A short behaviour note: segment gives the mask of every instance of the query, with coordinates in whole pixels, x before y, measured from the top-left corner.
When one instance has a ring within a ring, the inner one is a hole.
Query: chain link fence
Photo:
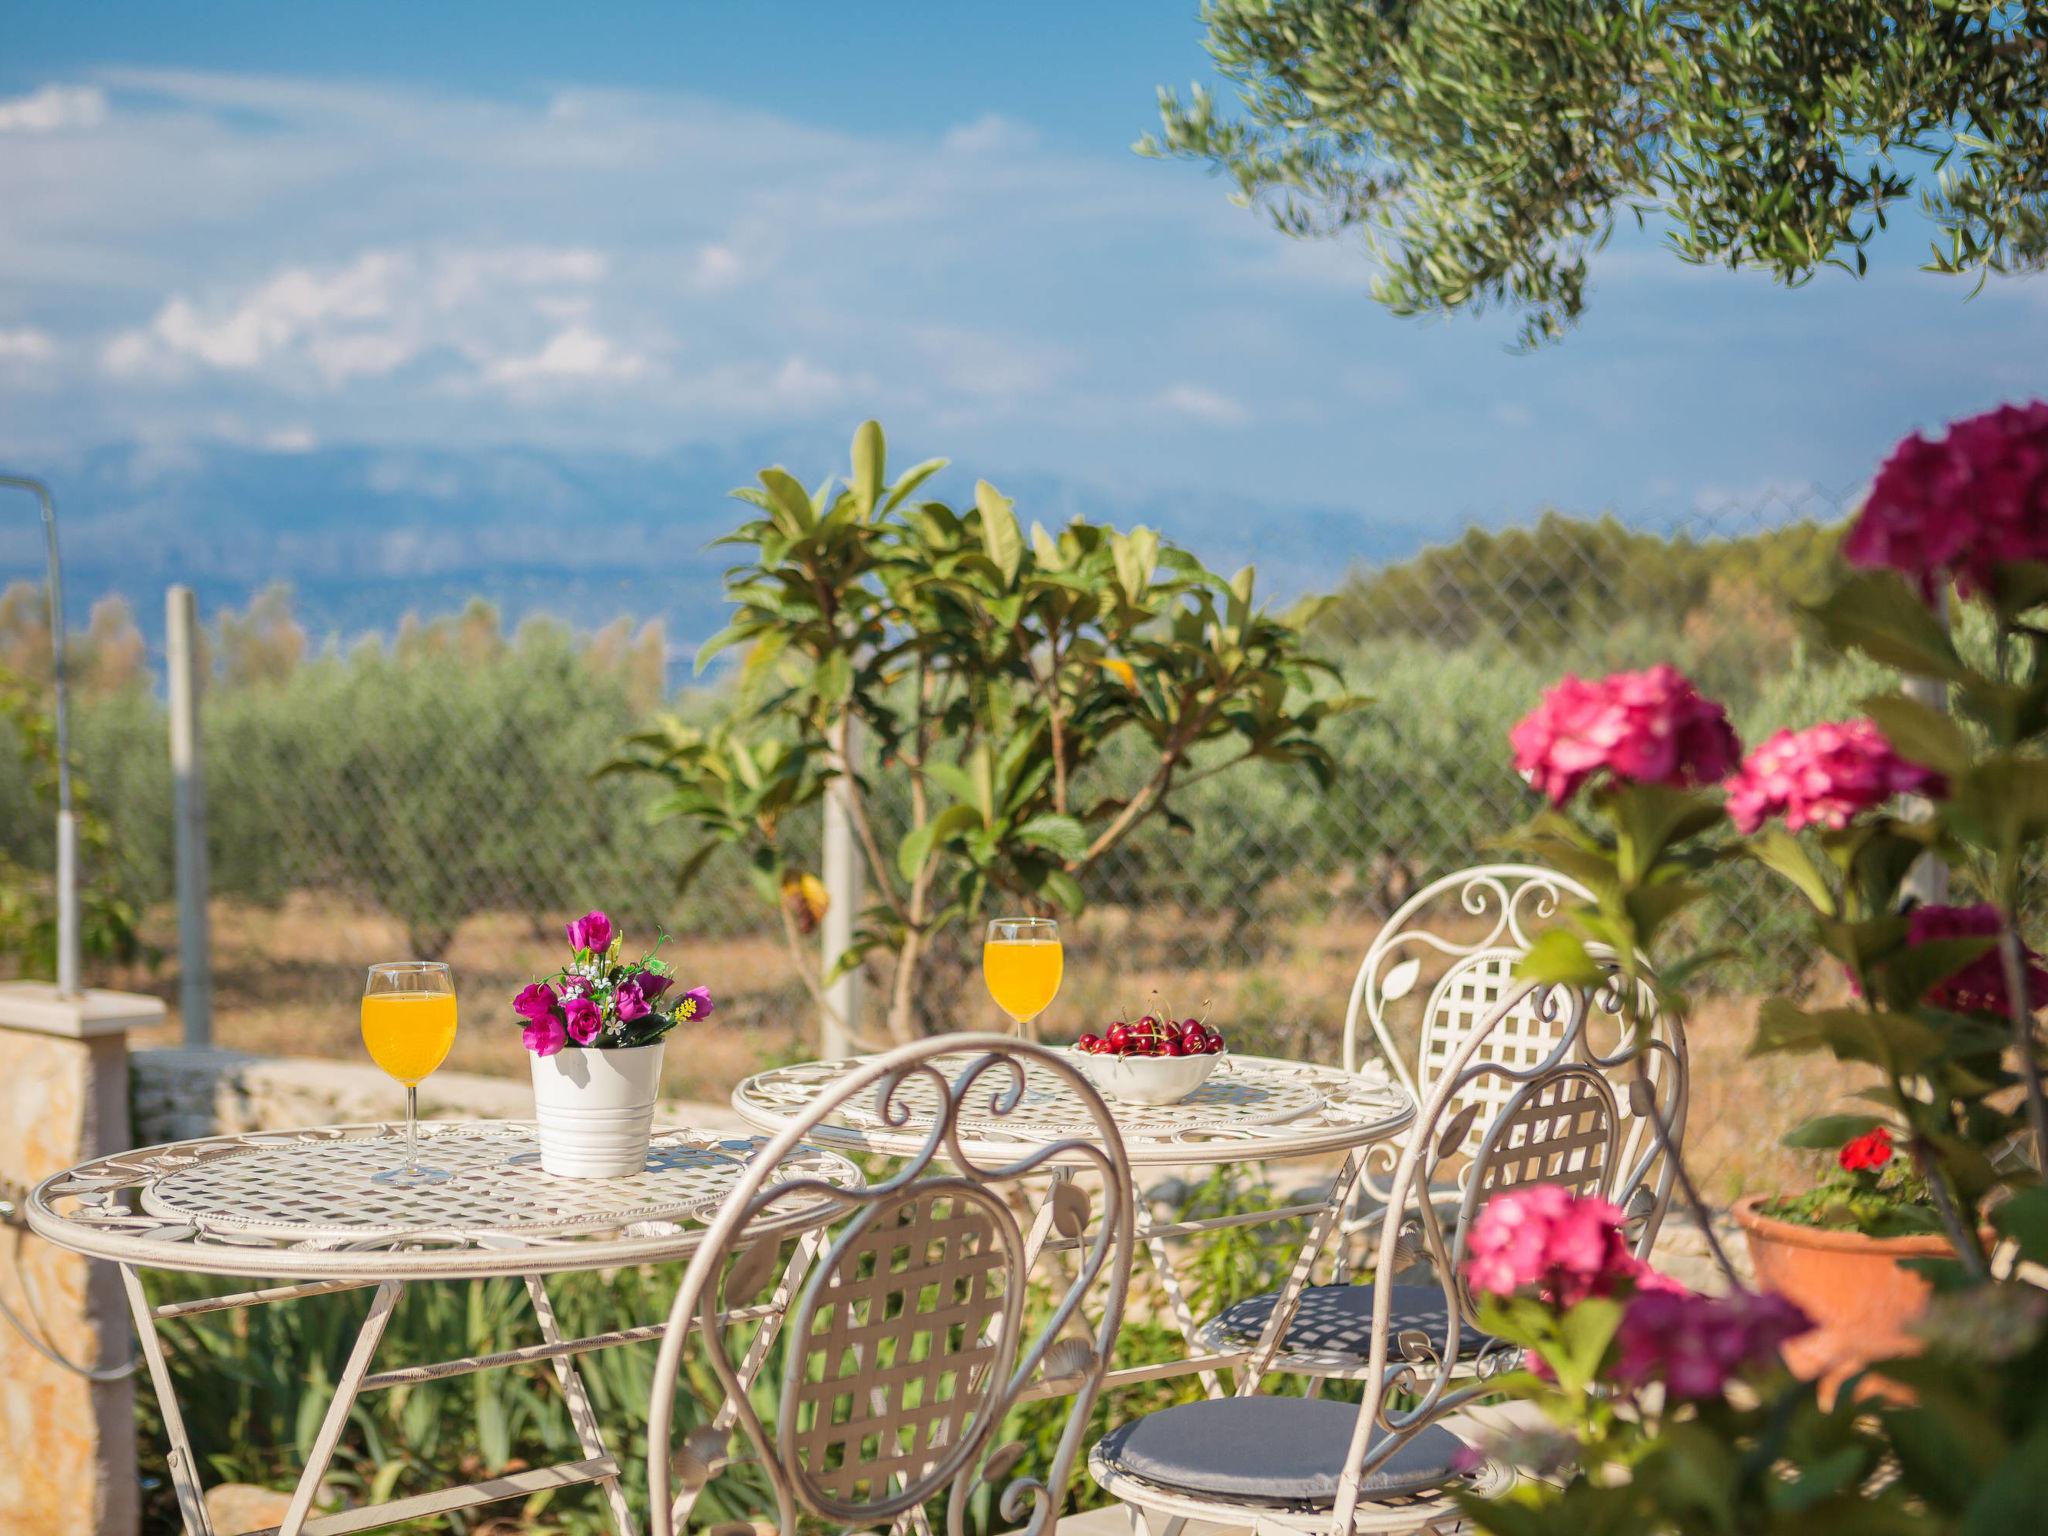
[[[1723,502],[1656,519],[1570,518],[1553,512],[1466,534],[1393,564],[1353,568],[1313,627],[1315,641],[1373,706],[1327,728],[1341,774],[1327,794],[1294,770],[1258,765],[1206,780],[1179,802],[1194,834],[1151,823],[1101,870],[1070,945],[1067,1005],[1080,1017],[1140,1003],[1155,987],[1183,1011],[1210,998],[1221,1016],[1264,1023],[1275,1046],[1330,1055],[1352,969],[1379,921],[1424,881],[1475,860],[1534,806],[1510,768],[1506,730],[1557,676],[1672,661],[1729,706],[1744,739],[1850,712],[1877,677],[1810,652],[1793,604],[1826,577],[1847,499],[1812,491]],[[680,899],[672,886],[690,836],[647,815],[660,790],[644,779],[591,779],[624,734],[662,702],[643,636],[637,647],[535,621],[512,634],[477,608],[381,644],[311,652],[275,606],[219,626],[204,720],[221,1043],[284,1050],[350,1016],[362,964],[395,951],[449,954],[489,1009],[506,986],[552,964],[558,920],[601,900],[639,937],[671,932],[691,963],[726,977],[740,1024],[807,1032],[808,1007],[774,917],[735,856],[719,855]],[[156,912],[171,896],[170,799],[162,708],[146,674],[80,690],[76,750],[90,802],[112,823],[124,884]],[[1697,942],[1735,947],[1723,984],[1741,991],[1784,980],[1801,962],[1793,920],[1739,866],[1724,873]],[[0,849],[31,868],[48,865],[47,833],[18,754],[0,742]],[[934,1023],[985,1024],[965,945],[933,976]]]

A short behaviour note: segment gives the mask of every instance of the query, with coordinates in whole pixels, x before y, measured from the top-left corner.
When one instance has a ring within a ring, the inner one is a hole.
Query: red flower
[[[1740,744],[1722,706],[1701,696],[1690,681],[1666,663],[1643,671],[1616,673],[1592,683],[1567,674],[1510,733],[1516,770],[1554,805],[1563,805],[1591,777],[1603,769],[1619,780],[1680,786],[1718,782],[1728,774],[1740,754]]]
[[[1938,442],[1916,434],[1900,441],[1878,473],[1867,501],[1843,540],[1842,553],[1852,565],[1898,569],[1930,597],[1943,575],[1953,576],[1965,593],[1982,590],[1999,561],[2048,559],[2048,401],[2006,407],[1954,423]]]
[[[1853,1172],[1882,1170],[1891,1160],[1894,1152],[1890,1131],[1880,1126],[1846,1143],[1838,1152],[1838,1162],[1843,1169]]]
[[[1727,808],[1739,831],[1751,835],[1769,817],[1782,814],[1789,831],[1817,823],[1840,831],[1857,814],[1901,793],[1943,794],[1946,788],[1940,775],[1899,757],[1877,726],[1867,719],[1816,725],[1800,732],[1781,730],[1748,756],[1728,784]]]

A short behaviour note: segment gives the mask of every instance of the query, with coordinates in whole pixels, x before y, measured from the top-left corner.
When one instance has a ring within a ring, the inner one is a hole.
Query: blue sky
[[[1530,356],[1512,351],[1513,320],[1400,321],[1372,305],[1357,249],[1286,241],[1196,168],[1140,161],[1128,147],[1154,121],[1153,89],[1206,75],[1195,2],[1005,6],[784,4],[18,5],[10,9],[0,93],[0,452],[27,466],[92,444],[224,442],[278,455],[331,446],[668,450],[745,443],[815,472],[816,450],[876,413],[909,454],[943,453],[991,478],[1053,474],[1127,495],[1186,491],[1452,527],[1549,503],[1650,512],[1859,484],[1900,433],[2048,388],[2048,282],[1999,281],[1983,292],[1914,271],[1926,241],[1910,211],[1864,283],[1830,274],[1793,293],[1760,276],[1689,270],[1642,240],[1619,240],[1597,267],[1589,318],[1565,343]]]

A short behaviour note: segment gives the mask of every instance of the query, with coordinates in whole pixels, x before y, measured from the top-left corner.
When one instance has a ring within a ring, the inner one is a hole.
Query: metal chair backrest
[[[1358,1070],[1375,1050],[1411,1091],[1421,1092],[1420,1076],[1397,1036],[1397,1005],[1413,995],[1427,999],[1421,1020],[1409,1020],[1425,1038],[1442,991],[1440,981],[1418,994],[1433,963],[1447,965],[1477,952],[1500,950],[1519,952],[1570,903],[1592,899],[1590,890],[1568,876],[1533,864],[1503,863],[1473,867],[1444,876],[1421,888],[1394,913],[1369,946],[1354,981],[1347,1008],[1344,1037],[1344,1062],[1347,1070]],[[1490,1007],[1482,1003],[1471,1017],[1485,1016]]]
[[[817,1519],[861,1530],[891,1524],[945,1495],[949,1532],[960,1532],[969,1496],[982,1481],[996,1485],[1005,1530],[1042,1533],[1056,1520],[1121,1319],[1135,1232],[1128,1165],[1114,1120],[1090,1084],[1061,1053],[1011,1037],[967,1035],[920,1042],[868,1060],[822,1095],[756,1156],[713,1220],[674,1300],[655,1374],[649,1424],[650,1519],[654,1536],[671,1536],[708,1480],[723,1466],[734,1420],[770,1483],[781,1536]],[[777,1238],[748,1242],[747,1229],[780,1201],[818,1197],[816,1180],[773,1183],[777,1161],[849,1105],[870,1103],[886,1124],[908,1124],[913,1101],[930,1104],[940,1105],[922,1150],[880,1182],[839,1194],[832,1222],[802,1239],[788,1266]],[[978,1162],[961,1143],[962,1116],[997,1124],[1025,1100],[1028,1074],[1058,1077],[1091,1118],[1093,1134],[1029,1147],[1000,1166]],[[1073,1175],[1053,1186],[1047,1211],[1053,1233],[1072,1250],[1040,1304],[1026,1310],[1026,1241],[1014,1212],[1028,1179],[1058,1166]],[[734,1320],[760,1315],[760,1297],[772,1287],[785,1359],[772,1422],[764,1421],[743,1390]],[[1035,1476],[1014,1476],[1026,1448],[993,1443],[1004,1418],[1025,1392],[1072,1397],[1050,1466]],[[728,1417],[671,1445],[675,1393],[686,1348],[698,1348],[728,1397]],[[1081,1302],[1098,1289],[1099,1319],[1092,1332]]]
[[[1621,1107],[1609,1074],[1588,1042],[1589,1025],[1599,1011],[1613,1012],[1619,999],[1601,992],[1521,982],[1497,1001],[1445,1058],[1391,1179],[1388,1218],[1379,1225],[1378,1274],[1392,1276],[1402,1267],[1400,1251],[1420,1240],[1442,1293],[1446,1322],[1442,1338],[1411,1327],[1393,1332],[1394,1284],[1376,1285],[1364,1397],[1336,1508],[1338,1530],[1346,1529],[1361,1497],[1362,1479],[1415,1435],[1491,1390],[1486,1379],[1518,1362],[1520,1349],[1483,1342],[1476,1357],[1462,1343],[1477,1334],[1463,1272],[1472,1219],[1486,1200],[1503,1189],[1545,1181],[1619,1202],[1626,1194]],[[1487,1048],[1492,1032],[1531,1010],[1555,1031],[1557,1044],[1534,1062],[1511,1062]],[[1462,1196],[1455,1221],[1447,1221],[1431,1191],[1454,1160]],[[1496,1102],[1500,1108],[1474,1132],[1486,1105]],[[1376,1445],[1371,1438],[1376,1427],[1387,1432]]]

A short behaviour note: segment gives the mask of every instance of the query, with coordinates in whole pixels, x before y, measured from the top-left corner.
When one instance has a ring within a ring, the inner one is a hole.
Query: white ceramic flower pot
[[[549,1174],[574,1178],[618,1177],[642,1171],[648,1152],[665,1042],[619,1050],[568,1046],[551,1056],[531,1056],[541,1167]]]

